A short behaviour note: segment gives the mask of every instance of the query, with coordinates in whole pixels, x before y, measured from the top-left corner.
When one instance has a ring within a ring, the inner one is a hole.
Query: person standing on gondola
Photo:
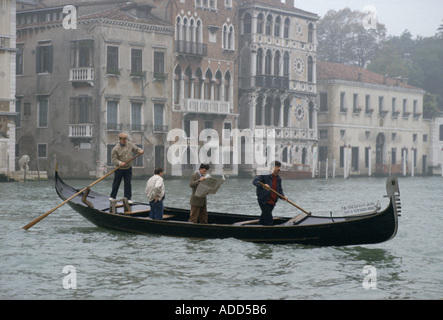
[[[143,154],[144,152],[143,150],[132,143],[128,140],[128,136],[124,133],[118,134],[119,142],[112,150],[111,154],[111,158],[112,162],[116,168],[122,166],[114,172],[114,180],[112,185],[112,189],[110,197],[110,201],[116,199],[120,184],[123,178],[124,180],[124,197],[132,204],[132,186],[131,182],[132,178],[132,162],[127,163],[132,157],[132,153]]]
[[[207,196],[201,197],[196,196],[195,193],[200,182],[205,179],[205,175],[209,169],[209,165],[201,163],[199,170],[192,175],[190,181],[190,186],[192,189],[192,194],[190,200],[191,209],[190,212],[190,216],[188,222],[208,224],[207,202],[206,197]]]
[[[256,176],[252,183],[257,187],[256,191],[257,197],[258,202],[262,212],[259,222],[260,225],[273,225],[273,217],[272,212],[278,200],[278,196],[273,192],[269,191],[272,189],[282,195],[284,200],[288,200],[286,196],[284,196],[281,177],[278,174],[281,168],[281,164],[279,161],[275,161],[271,166],[272,173],[267,175],[260,175]]]

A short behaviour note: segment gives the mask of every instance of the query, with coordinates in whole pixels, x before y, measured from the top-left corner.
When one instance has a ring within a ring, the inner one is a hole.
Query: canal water
[[[222,300],[277,299],[281,300],[306,299],[443,299],[443,209],[443,177],[399,177],[402,207],[402,215],[399,219],[399,231],[395,238],[382,244],[340,247],[315,247],[296,245],[255,244],[233,239],[198,240],[150,235],[139,235],[105,230],[95,227],[66,204],[25,232],[22,227],[61,203],[54,189],[54,181],[0,184],[0,299],[105,299]],[[366,177],[346,179],[283,180],[284,192],[291,201],[316,215],[342,215],[349,206],[376,203],[385,208],[387,202],[384,178]],[[258,208],[252,179],[227,179],[217,194],[208,196],[208,210],[256,215]],[[167,180],[165,205],[188,208],[191,191],[187,180]],[[279,202],[273,215],[295,216],[300,212],[287,202]],[[134,201],[145,201],[144,194],[145,180],[133,180]],[[95,185],[94,190],[109,195],[112,179],[106,179]],[[92,181],[68,180],[69,184],[82,189]]]

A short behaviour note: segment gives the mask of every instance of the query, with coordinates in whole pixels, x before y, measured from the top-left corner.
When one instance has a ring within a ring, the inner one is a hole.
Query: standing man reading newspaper
[[[206,224],[208,223],[207,204],[206,196],[200,197],[195,195],[197,188],[201,182],[205,179],[205,175],[209,169],[209,165],[205,164],[201,164],[198,171],[194,173],[191,177],[190,182],[190,186],[192,189],[192,194],[190,200],[191,209],[190,212],[190,216],[188,222],[198,223],[197,222]]]

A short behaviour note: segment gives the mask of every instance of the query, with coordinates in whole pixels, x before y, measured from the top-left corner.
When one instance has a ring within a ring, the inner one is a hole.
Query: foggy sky
[[[396,36],[400,36],[406,29],[410,31],[413,37],[420,36],[427,37],[435,35],[440,24],[443,24],[443,0],[295,0],[295,7],[318,14],[322,18],[329,9],[340,10],[348,7],[354,10],[363,11],[363,8],[368,5],[375,7],[378,21],[386,26],[387,31],[387,35]]]

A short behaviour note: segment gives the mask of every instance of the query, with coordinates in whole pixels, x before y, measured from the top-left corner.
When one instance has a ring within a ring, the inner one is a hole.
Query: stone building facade
[[[268,139],[274,141],[264,147],[270,160],[274,159],[282,161],[289,169],[294,164],[305,164],[310,172],[315,154],[315,143],[317,138],[316,116],[317,112],[316,63],[316,21],[320,18],[315,14],[294,8],[294,1],[279,2],[279,1],[264,0],[262,1],[242,1],[238,10],[239,24],[239,128],[252,130],[255,138]],[[241,166],[244,171],[253,174],[267,170],[269,164],[267,160],[264,164],[255,162],[250,166]]]
[[[38,157],[40,167],[51,173],[56,159],[61,174],[72,177],[99,177],[111,167],[110,151],[118,141],[117,136],[119,132],[128,133],[130,140],[145,150],[145,154],[134,161],[134,174],[139,176],[152,174],[155,167],[167,167],[166,155],[167,145],[166,137],[171,121],[172,88],[169,81],[170,77],[173,28],[169,23],[157,18],[151,12],[153,5],[132,2],[112,1],[93,1],[67,7],[58,1],[53,7],[26,7],[17,13],[17,46],[20,53],[17,58],[20,68],[17,78],[17,111],[20,115],[17,131],[18,156],[29,154]]]
[[[16,71],[15,59],[16,53],[15,20],[16,4],[16,0],[0,0],[0,173],[8,174],[7,173],[15,170],[15,119],[16,115],[15,111]]]
[[[319,95],[319,112],[318,116],[320,176],[329,175],[339,175],[347,177],[354,175],[385,175],[391,173],[412,175],[417,174],[425,174],[428,166],[428,151],[430,139],[429,124],[423,121],[423,96],[425,91],[407,84],[407,79],[395,78],[380,75],[358,67],[326,62],[317,62],[317,83]]]

